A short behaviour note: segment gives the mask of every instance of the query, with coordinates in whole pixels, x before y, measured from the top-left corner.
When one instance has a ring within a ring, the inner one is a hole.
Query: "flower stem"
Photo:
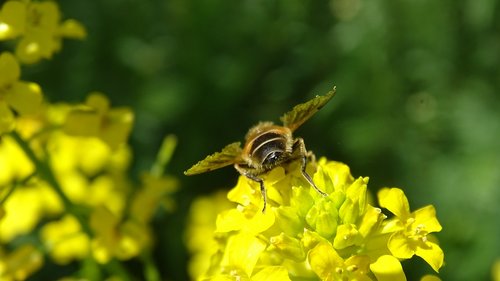
[[[150,281],[160,281],[160,274],[152,258],[152,254],[150,250],[146,250],[142,256],[141,256],[145,266],[144,273],[145,280]]]
[[[58,181],[57,180],[50,166],[49,162],[45,158],[45,161],[38,158],[27,142],[15,131],[10,132],[11,137],[15,140],[20,147],[36,167],[37,174],[49,184],[58,195],[62,201],[66,210],[75,217],[79,221],[83,231],[91,237],[93,233],[89,225],[83,215],[79,207],[72,203],[68,197],[67,197]]]

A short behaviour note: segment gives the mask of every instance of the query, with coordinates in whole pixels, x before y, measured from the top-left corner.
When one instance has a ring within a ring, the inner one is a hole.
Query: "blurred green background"
[[[131,106],[136,114],[136,123],[131,140],[135,155],[134,172],[149,169],[164,136],[172,133],[178,136],[179,144],[168,170],[181,179],[182,189],[174,196],[179,206],[174,214],[161,214],[156,227],[158,245],[154,253],[162,274],[167,280],[187,280],[186,266],[188,255],[183,246],[183,230],[190,202],[195,198],[221,188],[227,189],[235,184],[238,174],[231,168],[193,177],[185,177],[181,172],[197,161],[231,142],[241,140],[249,127],[261,120],[275,121],[294,105],[337,86],[337,96],[297,132],[316,155],[348,163],[354,176],[369,176],[372,192],[383,186],[401,186],[408,195],[413,210],[428,204],[435,205],[444,230],[438,236],[445,253],[445,266],[440,274],[443,280],[491,280],[490,272],[493,261],[500,256],[500,2],[495,0],[336,0],[324,1],[286,0],[255,0],[233,1],[211,0],[103,0],[99,1],[59,1],[64,17],[78,19],[88,28],[88,38],[82,42],[65,40],[63,51],[50,60],[25,69],[23,79],[40,83],[50,101],[82,102],[89,91],[99,90],[110,96],[113,104]],[[411,281],[433,270],[417,257],[403,264]]]

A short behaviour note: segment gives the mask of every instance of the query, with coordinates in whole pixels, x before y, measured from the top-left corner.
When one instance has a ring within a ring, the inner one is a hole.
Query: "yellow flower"
[[[207,237],[211,237],[214,232],[216,227],[215,222],[217,214],[233,207],[233,204],[227,200],[225,192],[218,192],[212,195],[200,197],[195,199],[190,208],[188,221],[185,238],[188,249],[191,254],[191,259],[188,267],[188,271],[192,280],[195,280],[206,272],[210,266],[210,257],[218,251],[218,242],[214,239],[207,239]]]
[[[429,234],[433,232],[439,232],[442,228],[436,217],[435,208],[431,205],[419,209],[411,214],[408,200],[401,189],[395,188],[384,188],[379,191],[378,196],[380,205],[388,210],[396,216],[394,218],[385,222],[383,232],[393,232],[388,242],[389,249],[395,257],[403,259],[408,259],[415,255],[419,256],[425,260],[436,272],[442,267],[444,258],[444,253],[438,245]]]
[[[107,98],[102,93],[94,92],[89,95],[84,106],[73,110],[68,115],[64,126],[64,130],[67,134],[75,136],[92,137],[96,137],[102,140],[109,145],[112,150],[116,149],[121,145],[125,143],[131,131],[134,117],[132,111],[128,108],[115,108],[111,109]]]
[[[363,281],[371,281],[372,279],[368,276],[370,260],[367,256],[357,255],[352,255],[345,261],[335,250],[332,245],[326,242],[323,242],[319,244],[309,252],[309,262],[313,271],[323,280],[328,281],[356,280]]]
[[[201,280],[249,280],[256,281],[271,280],[286,281],[290,280],[285,267],[279,266],[256,267],[257,262],[261,253],[265,250],[266,246],[264,242],[250,234],[240,233],[229,238],[224,256],[222,257],[221,266],[224,269],[220,273],[207,279],[201,278]]]
[[[6,1],[3,5],[0,11],[0,40],[6,40],[15,38],[21,35],[25,32],[26,18],[27,11],[25,2],[17,1]]]
[[[21,115],[32,114],[36,112],[40,105],[42,100],[41,88],[35,83],[20,81],[20,67],[13,55],[7,52],[5,52],[0,54],[0,134],[10,131],[14,128],[15,122],[15,112]]]
[[[90,244],[88,236],[82,232],[80,225],[76,218],[70,215],[65,215],[62,219],[45,224],[41,231],[41,238],[44,243],[47,250],[56,263],[61,264],[66,264],[76,259],[78,260],[86,257],[90,250]]]
[[[194,277],[203,280],[254,280],[264,274],[276,274],[276,280],[407,280],[398,257],[389,250],[390,245],[389,240],[402,229],[386,227],[390,224],[381,209],[369,204],[367,188],[368,177],[353,178],[346,164],[327,160],[323,158],[308,167],[315,183],[323,191],[327,192],[328,196],[323,196],[313,189],[302,176],[299,163],[295,162],[276,168],[262,176],[268,193],[268,209],[263,213],[259,184],[241,175],[234,188],[228,192],[228,199],[236,203],[236,207],[220,211],[216,221],[216,227],[213,231],[214,243],[210,243],[210,252],[202,247],[187,246],[195,250],[195,263],[201,265],[196,249],[206,254],[205,273],[201,275],[199,266]],[[212,253],[211,259],[206,258],[207,253]],[[187,243],[195,243],[192,239]],[[198,229],[194,226],[189,228]]]
[[[3,6],[0,12],[0,40],[7,40],[21,37],[17,45],[16,54],[22,63],[34,63],[43,58],[50,59],[53,53],[59,51],[61,47],[61,41],[63,37],[81,39],[85,37],[86,33],[84,27],[78,22],[74,20],[70,20],[60,23],[60,14],[59,9],[56,3],[51,1],[36,2],[11,0],[6,2]]]
[[[17,248],[10,253],[5,255],[0,252],[0,280],[10,281],[19,280],[24,280],[34,272],[36,272],[42,266],[43,262],[43,256],[34,246],[29,244],[25,244]]]
[[[56,211],[60,211],[62,207],[58,197],[51,188],[45,185],[34,182],[33,185],[23,186],[18,186],[12,194],[8,198],[4,204],[5,212],[6,212],[5,216],[0,222],[0,242],[7,242],[19,235],[31,232],[36,226],[41,218],[42,218],[49,213]]]
[[[143,223],[149,223],[161,202],[165,202],[166,207],[171,208],[174,204],[170,198],[166,196],[177,190],[178,186],[178,182],[176,178],[168,176],[158,177],[153,176],[148,173],[142,174],[142,182],[143,184],[139,190],[134,195],[131,203],[130,210],[131,217]]]
[[[89,206],[93,206],[104,205],[111,210],[115,212],[119,212],[124,209],[125,199],[129,191],[129,184],[126,179],[126,169],[130,162],[128,149],[124,146],[112,151],[108,145],[99,139],[95,138],[85,138],[69,136],[59,131],[54,131],[47,139],[46,148],[50,155],[51,165],[61,186],[66,194],[72,202]]]
[[[25,154],[19,147],[12,139],[9,135],[3,136],[0,145],[0,186],[6,186],[16,181],[20,181],[27,177],[34,172],[34,166],[31,161],[27,158]]]
[[[96,207],[92,213],[90,219],[90,225],[95,233],[95,237],[93,238],[91,243],[93,256],[100,263],[107,263],[110,259],[115,258],[122,260],[129,259],[138,255],[145,248],[150,246],[151,242],[150,231],[148,226],[137,221],[129,220],[121,222],[119,217],[104,207]]]

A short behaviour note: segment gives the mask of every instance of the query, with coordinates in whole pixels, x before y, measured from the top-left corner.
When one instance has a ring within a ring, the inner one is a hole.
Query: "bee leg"
[[[263,198],[264,204],[262,211],[262,213],[265,213],[266,208],[267,204],[267,194],[263,179],[256,176],[251,173],[246,169],[242,167],[238,164],[234,164],[235,169],[242,175],[250,179],[259,183],[261,192]]]
[[[301,171],[303,176],[315,190],[319,193],[324,196],[328,196],[328,194],[327,194],[318,188],[314,183],[311,177],[307,174],[306,169],[307,160],[308,156],[313,155],[307,152],[304,141],[302,138],[297,138],[294,143],[293,147],[293,151],[296,151],[297,148],[301,159]]]

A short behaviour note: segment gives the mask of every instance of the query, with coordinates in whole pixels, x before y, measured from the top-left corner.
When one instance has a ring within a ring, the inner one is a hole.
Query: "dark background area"
[[[445,252],[445,264],[440,275],[443,280],[490,280],[492,262],[500,256],[500,189],[500,3],[495,0],[386,0],[379,1],[357,0],[308,1],[300,0],[259,0],[237,1],[207,0],[103,0],[99,1],[59,1],[64,18],[75,18],[86,26],[89,35],[84,42],[66,40],[62,51],[51,60],[23,69],[23,80],[39,82],[50,102],[81,102],[90,91],[99,90],[108,95],[115,106],[131,106],[137,116],[131,141],[134,152],[134,174],[149,168],[165,134],[175,134],[180,141],[167,172],[180,178],[182,188],[175,196],[177,211],[172,214],[161,214],[155,226],[157,236],[156,261],[165,280],[186,280],[187,254],[183,246],[183,229],[190,203],[195,197],[235,185],[238,174],[231,168],[193,177],[185,177],[182,172],[200,159],[234,141],[242,141],[248,128],[259,121],[279,121],[278,117],[296,105],[337,86],[337,96],[295,134],[305,138],[307,148],[322,156],[349,164],[354,176],[370,176],[369,188],[374,192],[385,185],[402,187],[409,198],[412,211],[432,203],[444,230],[437,235]],[[417,257],[410,262],[403,262],[410,281],[433,271]]]

